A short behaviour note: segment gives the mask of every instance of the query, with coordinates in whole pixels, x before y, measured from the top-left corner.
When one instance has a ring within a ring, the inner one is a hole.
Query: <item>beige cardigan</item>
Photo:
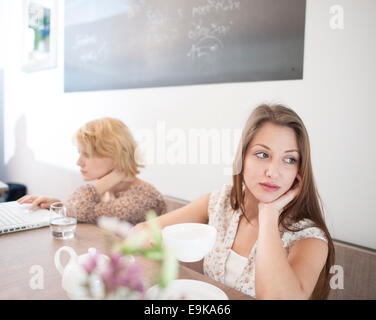
[[[145,221],[146,213],[150,210],[154,210],[158,216],[166,212],[166,204],[162,195],[155,187],[148,183],[143,182],[143,183],[130,186],[126,191],[122,191],[115,194],[115,199],[107,202],[100,201],[100,198],[94,187],[90,184],[88,184],[78,188],[71,196],[68,201],[68,203],[74,203],[76,207],[78,221],[95,223],[97,218],[104,215],[117,217],[122,220],[126,220],[132,224],[136,224]]]

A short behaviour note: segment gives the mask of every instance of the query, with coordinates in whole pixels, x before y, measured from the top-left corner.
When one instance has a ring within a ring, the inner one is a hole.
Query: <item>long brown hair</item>
[[[289,231],[299,231],[292,228],[292,224],[298,222],[303,219],[310,219],[316,227],[320,228],[325,234],[328,241],[328,256],[312,294],[310,299],[327,299],[330,289],[329,283],[330,273],[330,268],[334,264],[335,252],[333,242],[324,220],[322,202],[317,190],[312,170],[310,151],[310,145],[308,133],[300,117],[291,109],[279,104],[270,105],[263,104],[254,109],[247,121],[245,126],[234,163],[233,184],[230,198],[232,209],[236,210],[240,209],[244,215],[243,164],[247,149],[258,130],[267,122],[293,129],[296,135],[300,155],[299,168],[299,173],[302,179],[301,191],[297,197],[287,205],[279,218],[279,224]]]

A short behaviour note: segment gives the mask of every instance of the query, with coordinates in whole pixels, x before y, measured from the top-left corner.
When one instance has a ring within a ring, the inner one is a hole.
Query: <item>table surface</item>
[[[78,223],[75,238],[68,240],[59,240],[53,238],[48,227],[0,235],[0,299],[45,300],[68,299],[68,297],[61,285],[61,276],[54,264],[54,256],[57,250],[63,246],[69,246],[73,248],[78,255],[86,253],[90,247],[94,247],[103,252],[107,252],[106,243],[104,239],[104,231],[92,224],[86,224]],[[218,287],[226,293],[230,300],[252,300],[252,297],[244,294],[237,290],[233,289],[185,266],[179,264],[179,279],[191,279],[198,280],[213,284]],[[32,289],[33,277],[43,272],[43,283],[39,282],[42,289]],[[68,260],[68,254],[62,254],[62,263]]]

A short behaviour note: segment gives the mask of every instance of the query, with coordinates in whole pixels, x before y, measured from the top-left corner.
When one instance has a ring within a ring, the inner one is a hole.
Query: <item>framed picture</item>
[[[22,70],[26,72],[32,72],[55,67],[57,66],[57,12],[57,4],[56,0],[24,0],[23,39],[23,43]]]

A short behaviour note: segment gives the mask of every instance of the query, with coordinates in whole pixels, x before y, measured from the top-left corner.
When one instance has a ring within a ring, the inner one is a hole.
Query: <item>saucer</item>
[[[186,279],[178,279],[170,282],[170,284],[165,288],[160,288],[159,285],[155,285],[148,289],[146,295],[148,299],[153,300],[219,300],[228,300],[227,296],[222,290],[215,286],[206,282],[196,280]]]

